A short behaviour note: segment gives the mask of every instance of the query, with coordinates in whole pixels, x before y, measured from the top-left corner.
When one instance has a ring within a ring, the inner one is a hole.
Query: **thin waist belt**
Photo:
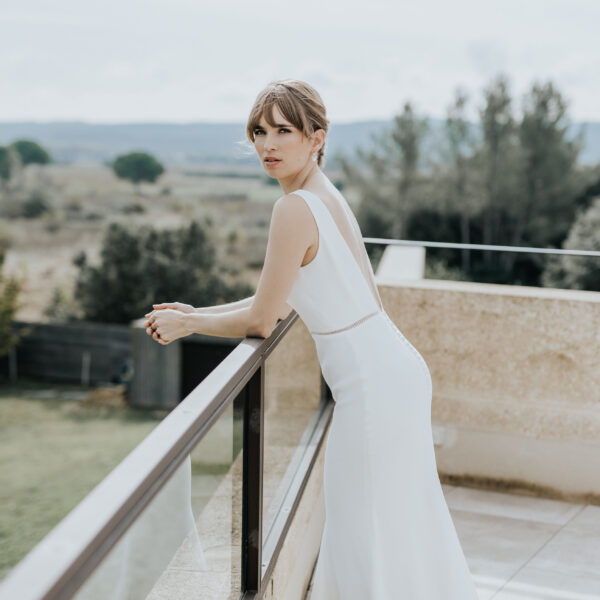
[[[352,328],[357,326],[369,318],[378,314],[381,314],[385,311],[377,310],[363,317],[349,325],[342,328],[330,331],[322,332],[317,332],[311,331],[310,333],[313,335],[329,335],[345,331]]]

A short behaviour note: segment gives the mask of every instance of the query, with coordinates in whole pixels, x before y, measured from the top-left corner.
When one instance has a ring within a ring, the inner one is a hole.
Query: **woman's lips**
[[[282,161],[280,160],[266,160],[264,161],[267,166],[273,166],[277,165]]]

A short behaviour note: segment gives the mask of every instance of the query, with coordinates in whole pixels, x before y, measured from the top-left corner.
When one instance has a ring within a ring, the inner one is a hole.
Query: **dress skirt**
[[[326,444],[324,466],[325,524],[313,580],[311,600],[476,600],[478,596],[445,499],[437,471],[431,424],[432,379],[424,359],[402,334],[385,312],[381,311],[352,328],[331,334],[313,334],[323,375],[336,402]]]

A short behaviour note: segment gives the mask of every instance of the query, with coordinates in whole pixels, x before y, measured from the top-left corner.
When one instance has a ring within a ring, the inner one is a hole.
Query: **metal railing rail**
[[[242,509],[241,597],[245,600],[261,598],[264,592],[263,586],[271,574],[322,442],[332,411],[333,403],[325,398],[322,379],[320,412],[312,418],[313,430],[285,500],[285,505],[271,528],[267,552],[262,557],[262,482],[264,423],[264,362],[299,316],[293,311],[286,319],[279,322],[268,339],[246,338],[187,396],[174,408],[128,456],[120,463],[15,566],[0,585],[0,598],[8,600],[48,600],[72,598],[186,457],[206,434],[218,418],[241,392],[247,391],[244,406]]]
[[[573,250],[548,248],[525,247],[497,245],[459,243],[440,242],[405,240],[400,240],[385,238],[364,237],[363,242],[384,245],[421,246],[427,247],[450,248],[481,250],[487,250],[530,253],[566,255],[587,256],[595,256],[600,257],[600,251]]]

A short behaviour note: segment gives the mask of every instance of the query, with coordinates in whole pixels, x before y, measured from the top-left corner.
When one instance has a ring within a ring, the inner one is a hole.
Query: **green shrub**
[[[469,279],[461,269],[456,267],[449,267],[443,259],[435,258],[426,258],[424,278],[429,279],[451,280],[458,281],[469,281]]]
[[[83,208],[82,201],[79,199],[70,199],[65,205],[65,210],[70,213],[81,213],[81,212]]]
[[[12,143],[12,145],[18,153],[22,166],[25,166],[29,164],[48,164],[51,160],[49,153],[44,148],[34,141],[30,140],[17,140]]]
[[[81,315],[76,304],[73,299],[63,288],[57,286],[54,287],[51,299],[43,312],[44,316],[48,317],[51,321],[66,322],[77,320]]]
[[[0,147],[0,179],[5,181],[9,181],[10,177],[11,170],[10,165],[9,150],[5,147]]]
[[[85,320],[116,323],[128,323],[132,320],[141,318],[157,302],[179,301],[198,306],[212,305],[236,300],[253,293],[252,287],[246,283],[227,284],[215,262],[216,253],[213,240],[209,235],[210,223],[206,219],[204,228],[195,221],[184,227],[172,230],[159,230],[146,226],[135,229],[112,223],[106,231],[101,250],[101,263],[97,266],[88,265],[85,252],[81,252],[73,258],[73,262],[79,269],[74,296],[79,303]]]
[[[600,291],[600,257],[590,256],[551,255],[542,276],[542,282],[544,286],[572,289],[580,289],[592,291]],[[600,197],[596,197],[587,209],[579,211],[563,245],[563,249],[600,251]]]
[[[12,324],[18,309],[23,305],[17,301],[24,285],[24,279],[15,277],[6,277],[3,272],[3,268],[5,256],[5,249],[7,245],[5,238],[1,238],[0,257],[0,357],[8,354],[13,346],[15,346],[19,339],[30,332],[32,328],[27,328],[21,329],[19,333],[14,333]]]
[[[112,164],[112,168],[117,176],[131,181],[136,184],[142,181],[153,182],[164,172],[164,167],[156,158],[149,154],[144,152],[133,152],[118,156]]]
[[[52,212],[52,208],[44,195],[39,191],[34,191],[25,201],[22,205],[22,216],[31,219],[39,217],[43,214]]]
[[[146,212],[146,208],[142,205],[138,203],[133,203],[126,205],[121,208],[121,212],[125,214],[141,214]]]

